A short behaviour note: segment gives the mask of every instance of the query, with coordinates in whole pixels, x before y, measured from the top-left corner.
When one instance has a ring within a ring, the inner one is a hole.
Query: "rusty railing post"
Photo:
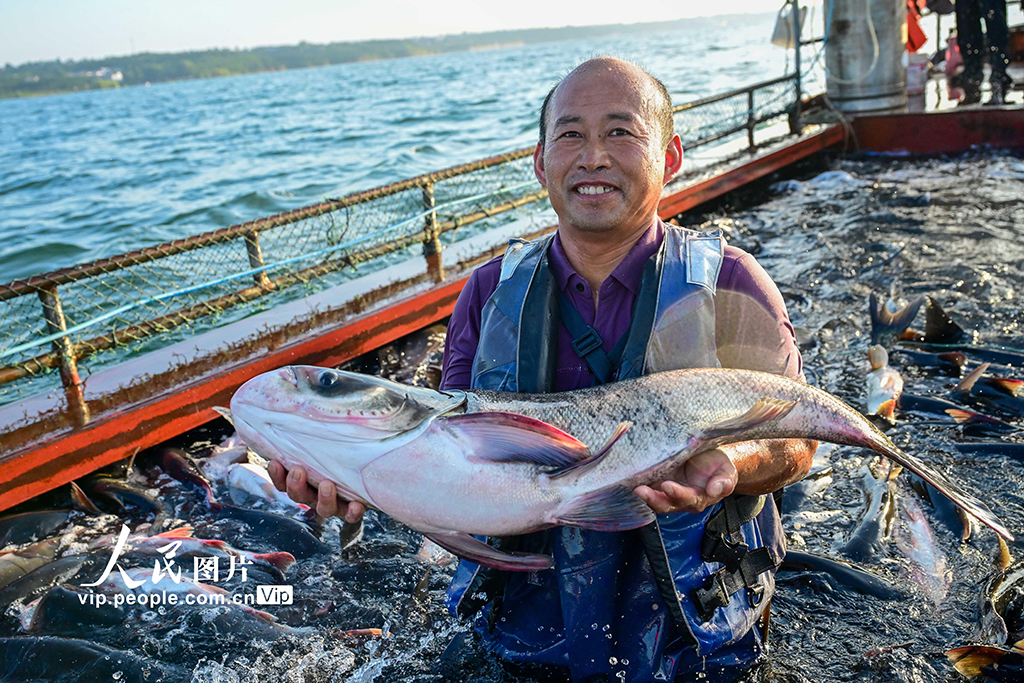
[[[265,265],[259,240],[259,234],[255,230],[245,234],[244,238],[248,255],[250,266],[253,269],[261,268]],[[272,289],[273,285],[265,271],[261,271],[253,275],[254,282],[258,286],[265,289]]]
[[[747,134],[749,147],[753,148],[755,147],[754,136],[755,123],[754,110],[754,90],[752,89],[747,92],[748,98]]]
[[[425,217],[423,249],[423,253],[427,263],[428,271],[436,282],[442,282],[445,276],[442,259],[442,246],[439,239],[440,229],[434,209],[435,205],[434,186],[433,182],[427,182],[422,185],[422,196],[424,208],[431,212]]]
[[[52,342],[52,346],[59,359],[59,370],[71,414],[75,423],[80,426],[89,421],[89,409],[84,399],[84,394],[73,347],[68,336],[62,336]],[[66,319],[64,315],[56,284],[52,284],[38,290],[38,295],[42,304],[44,316],[49,334],[58,334],[67,330]]]

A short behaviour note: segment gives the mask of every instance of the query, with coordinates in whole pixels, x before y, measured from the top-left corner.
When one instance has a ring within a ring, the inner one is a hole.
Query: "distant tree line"
[[[0,70],[0,98],[94,89],[280,70],[461,51],[494,45],[529,44],[621,34],[671,30],[703,22],[740,21],[745,23],[756,19],[748,15],[679,20],[670,22],[513,30],[482,33],[467,33],[442,37],[314,44],[303,42],[297,45],[255,48],[243,50],[218,49],[179,53],[145,53],[91,60],[35,62],[15,66],[9,63]],[[122,81],[84,75],[105,67],[122,73]]]

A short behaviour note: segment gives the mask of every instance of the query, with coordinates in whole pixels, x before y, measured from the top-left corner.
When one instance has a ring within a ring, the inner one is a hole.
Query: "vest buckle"
[[[578,356],[582,359],[589,354],[602,347],[603,341],[599,335],[593,327],[588,326],[587,330],[582,336],[572,341],[572,347]]]

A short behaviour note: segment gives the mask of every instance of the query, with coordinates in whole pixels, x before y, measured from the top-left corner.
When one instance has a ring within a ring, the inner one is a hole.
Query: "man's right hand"
[[[322,481],[317,490],[308,484],[306,471],[301,467],[295,467],[288,471],[278,461],[271,461],[268,465],[268,472],[276,488],[285,493],[296,502],[315,507],[317,514],[323,517],[339,516],[352,525],[361,521],[366,507],[360,502],[350,502],[339,497],[334,484],[328,481]]]

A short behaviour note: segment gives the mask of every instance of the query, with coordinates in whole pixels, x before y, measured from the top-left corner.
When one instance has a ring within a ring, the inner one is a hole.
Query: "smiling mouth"
[[[598,185],[583,185],[574,189],[576,193],[590,196],[608,194],[616,189],[610,186]]]

